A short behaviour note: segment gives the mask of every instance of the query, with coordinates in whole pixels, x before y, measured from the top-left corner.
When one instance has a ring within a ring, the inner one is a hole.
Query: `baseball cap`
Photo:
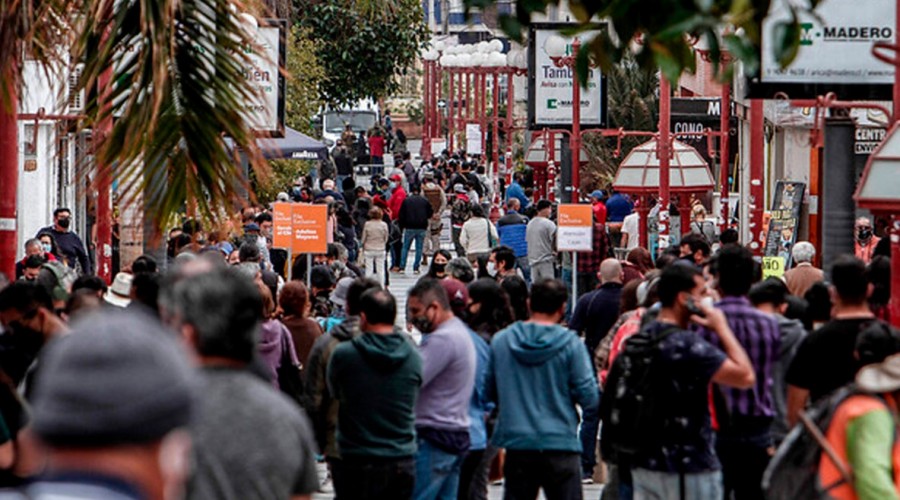
[[[43,442],[56,446],[79,446],[98,447],[130,443],[146,443],[155,441],[177,428],[185,427],[189,422],[196,393],[196,374],[183,350],[157,321],[141,313],[111,310],[104,310],[77,321],[71,333],[49,344],[41,360],[41,375],[36,379],[33,402],[33,429]]]
[[[598,199],[598,200],[603,198],[605,194],[602,190],[594,190],[589,197]]]
[[[260,229],[259,225],[254,222],[250,222],[252,223],[244,224],[243,228],[245,232],[256,231],[260,231]]]
[[[399,174],[395,174],[391,176],[390,179],[396,181],[401,181],[402,179],[402,178]]]

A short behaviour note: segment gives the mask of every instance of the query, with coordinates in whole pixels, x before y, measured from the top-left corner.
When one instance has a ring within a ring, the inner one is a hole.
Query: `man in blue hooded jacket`
[[[516,323],[495,335],[491,343],[491,355],[486,386],[489,396],[498,403],[499,413],[492,444],[507,450],[505,468],[505,499],[536,499],[540,488],[548,500],[577,500],[582,498],[580,455],[581,447],[577,432],[579,420],[575,402],[585,411],[595,411],[599,402],[597,383],[587,351],[575,333],[559,325],[566,312],[567,291],[564,283],[554,279],[548,279],[533,284],[531,300],[532,317],[529,321]]]

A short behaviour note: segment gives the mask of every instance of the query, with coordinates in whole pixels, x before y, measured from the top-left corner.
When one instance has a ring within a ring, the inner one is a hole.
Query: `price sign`
[[[781,256],[766,256],[762,258],[763,280],[772,277],[782,278],[785,272],[785,259]]]
[[[593,246],[593,228],[592,209],[590,205],[574,204],[560,204],[558,210],[557,247],[559,251],[571,251],[578,252],[591,251]]]

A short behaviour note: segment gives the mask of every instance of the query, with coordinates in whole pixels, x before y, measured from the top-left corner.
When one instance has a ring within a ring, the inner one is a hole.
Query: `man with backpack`
[[[424,256],[423,265],[427,265],[432,255],[441,248],[441,243],[440,238],[443,226],[442,216],[447,207],[447,197],[445,192],[435,181],[434,172],[426,172],[423,176],[423,185],[422,189],[423,195],[428,201],[432,208],[432,216],[430,217],[424,245]]]
[[[453,189],[455,197],[451,205],[451,215],[452,237],[453,243],[458,257],[466,257],[466,252],[460,242],[460,237],[464,223],[470,218],[472,205],[465,188],[464,184],[453,184]]]
[[[663,271],[657,287],[661,308],[656,320],[645,325],[641,331],[628,339],[610,370],[601,407],[603,454],[623,469],[631,470],[635,498],[679,498],[683,500],[723,498],[721,466],[715,453],[709,406],[709,386],[711,382],[743,389],[752,387],[755,382],[755,373],[749,358],[729,327],[725,316],[720,310],[701,305],[705,284],[699,271],[691,266],[675,264]],[[722,350],[718,349],[688,328],[691,323],[700,325],[717,334]]]

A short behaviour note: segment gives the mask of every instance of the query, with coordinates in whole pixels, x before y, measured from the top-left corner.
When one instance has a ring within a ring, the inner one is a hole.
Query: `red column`
[[[570,138],[570,147],[572,160],[571,169],[571,180],[572,184],[571,189],[571,203],[578,203],[579,199],[580,181],[580,141],[581,137],[580,120],[580,85],[575,68],[573,63],[571,70],[573,78],[572,85],[572,132]],[[573,55],[573,60],[576,60],[581,44],[580,40],[576,37],[572,45]]]
[[[729,184],[728,179],[730,170],[729,157],[729,144],[730,110],[730,84],[724,83],[722,87],[720,122],[720,180],[721,184],[720,205],[721,209],[719,215],[721,219],[720,233],[728,228],[729,215]]]
[[[496,174],[499,170],[499,117],[498,113],[499,105],[499,70],[495,67],[492,72],[492,83],[493,87],[492,96],[492,104],[493,108],[492,115],[492,149],[491,160],[494,166],[493,174]]]
[[[431,105],[432,101],[431,97],[432,91],[432,62],[424,59],[423,64],[424,69],[423,80],[423,113],[422,142],[420,152],[421,157],[426,160],[430,158],[430,148],[432,133],[432,107]]]
[[[669,164],[670,148],[670,97],[671,91],[670,84],[663,74],[660,79],[660,111],[658,128],[659,132],[657,147],[657,153],[659,157],[659,183],[660,193],[659,200],[662,204],[659,211],[659,252],[664,251],[668,246],[668,239],[670,232],[669,210],[670,200],[670,194],[669,190],[670,184]]]
[[[640,206],[637,210],[639,215],[639,245],[645,248],[649,248],[648,227],[649,205],[649,201],[650,197],[645,195],[639,196]]]
[[[112,212],[111,201],[112,165],[102,165],[98,163],[98,172],[96,181],[97,197],[97,235],[96,250],[97,263],[96,274],[109,284],[112,280]],[[110,137],[112,130],[112,116],[110,112],[111,102],[108,97],[111,91],[112,73],[112,67],[102,72],[98,80],[98,90],[100,94],[102,112],[106,117],[98,123],[96,130],[98,137],[95,145],[101,145]]]
[[[19,161],[18,156],[17,121],[18,103],[16,66],[16,61],[6,61],[5,68],[4,83],[10,99],[10,107],[6,108],[0,103],[0,271],[7,275],[10,281],[15,280],[15,264],[18,246],[17,237],[17,194]]]
[[[751,249],[755,255],[762,255],[763,246],[762,241],[762,234],[764,203],[764,124],[763,101],[759,99],[752,99],[751,103],[750,116],[750,180],[749,197],[750,217],[749,224]]]
[[[455,111],[457,107],[456,91],[455,86],[455,70],[452,69],[448,70],[449,82],[448,122],[448,151],[452,153],[454,150],[455,116]]]

